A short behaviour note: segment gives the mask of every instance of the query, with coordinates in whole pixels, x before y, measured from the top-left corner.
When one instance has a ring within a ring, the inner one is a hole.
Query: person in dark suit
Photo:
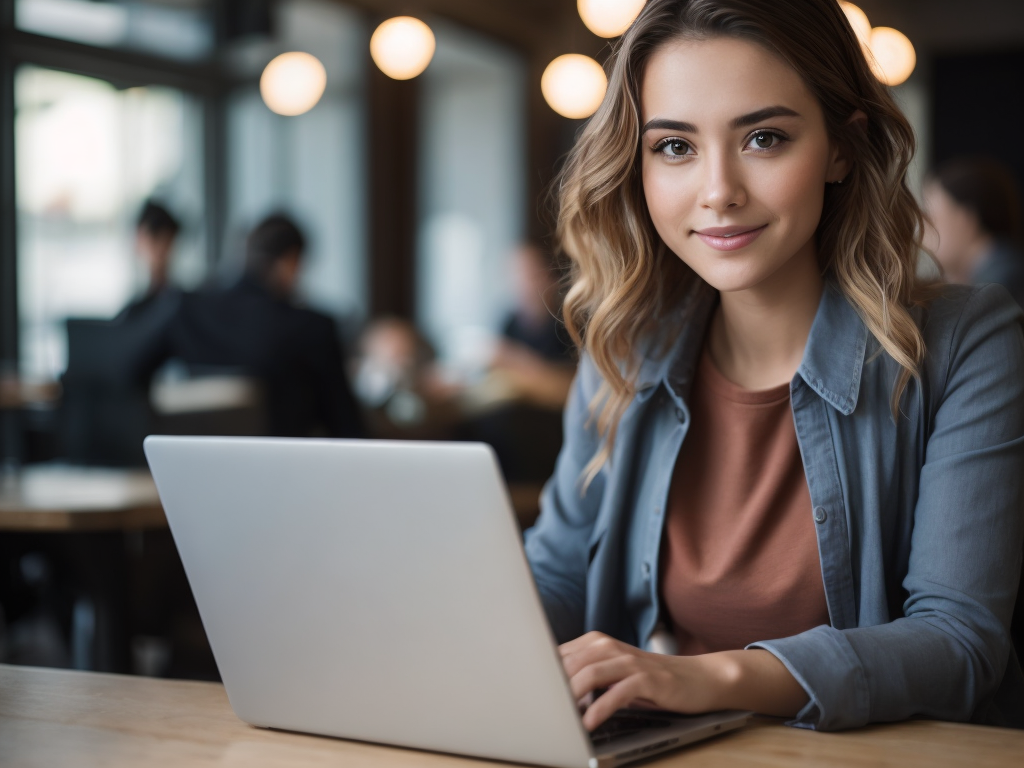
[[[363,420],[345,374],[343,349],[333,320],[324,314],[298,306],[295,295],[306,240],[294,222],[280,213],[264,219],[247,238],[245,274],[232,287],[183,294],[176,310],[144,357],[143,369],[150,371],[171,358],[180,360],[194,373],[233,371],[257,378],[264,388],[268,434],[275,436],[306,437],[310,436],[363,437]]]
[[[151,199],[145,202],[137,219],[135,235],[135,249],[147,272],[147,285],[143,294],[133,300],[117,315],[116,320],[130,321],[149,312],[157,304],[169,305],[177,298],[178,290],[171,285],[169,278],[170,265],[175,243],[181,227],[179,222],[164,206]]]
[[[141,350],[148,349],[153,338],[164,327],[180,303],[182,292],[170,283],[169,270],[180,223],[164,206],[151,199],[144,203],[135,223],[135,250],[146,271],[147,284],[144,292],[132,300],[111,320],[88,318],[66,318],[68,365],[61,377],[62,394],[58,416],[58,450],[62,459],[79,464],[113,466],[145,466],[141,440],[155,427],[149,394],[149,377],[137,377],[134,365]]]

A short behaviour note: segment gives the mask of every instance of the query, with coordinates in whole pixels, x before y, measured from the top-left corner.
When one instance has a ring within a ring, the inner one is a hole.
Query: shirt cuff
[[[781,661],[809,696],[809,702],[788,725],[817,730],[836,730],[861,726],[870,721],[870,696],[864,669],[853,649],[840,632],[828,626],[821,626],[792,637],[753,643],[746,648],[767,650]]]

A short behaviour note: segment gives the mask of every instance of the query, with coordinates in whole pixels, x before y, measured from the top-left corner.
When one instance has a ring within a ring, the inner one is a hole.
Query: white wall
[[[457,356],[461,347],[484,331],[496,331],[511,302],[507,257],[525,232],[526,151],[525,146],[525,62],[518,55],[472,33],[440,22],[430,21],[438,43],[434,59],[422,77],[420,140],[417,321],[446,358]]]

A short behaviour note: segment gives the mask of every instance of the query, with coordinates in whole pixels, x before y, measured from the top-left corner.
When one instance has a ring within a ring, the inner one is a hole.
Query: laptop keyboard
[[[665,728],[671,726],[676,722],[641,710],[620,710],[596,729],[590,733],[592,743],[596,746],[601,746],[615,740],[626,738],[651,729]]]

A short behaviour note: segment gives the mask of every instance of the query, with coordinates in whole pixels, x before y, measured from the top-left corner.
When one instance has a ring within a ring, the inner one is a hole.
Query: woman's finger
[[[587,665],[570,678],[570,686],[574,697],[577,701],[587,694],[597,689],[610,687],[633,675],[637,674],[640,670],[635,658],[628,656],[618,656],[611,659],[603,660]]]
[[[592,664],[618,657],[628,657],[638,655],[638,651],[632,647],[603,635],[586,645],[580,646],[575,652],[563,655],[562,660],[567,676],[571,678],[584,668]]]
[[[559,646],[559,651],[563,657],[569,654],[577,652],[582,648],[586,647],[598,640],[604,638],[611,639],[608,635],[595,631],[591,631]]]
[[[595,700],[588,708],[584,714],[582,720],[584,726],[589,732],[594,730],[620,709],[627,707],[635,700],[648,698],[648,686],[646,677],[642,672],[631,676],[621,681]]]

